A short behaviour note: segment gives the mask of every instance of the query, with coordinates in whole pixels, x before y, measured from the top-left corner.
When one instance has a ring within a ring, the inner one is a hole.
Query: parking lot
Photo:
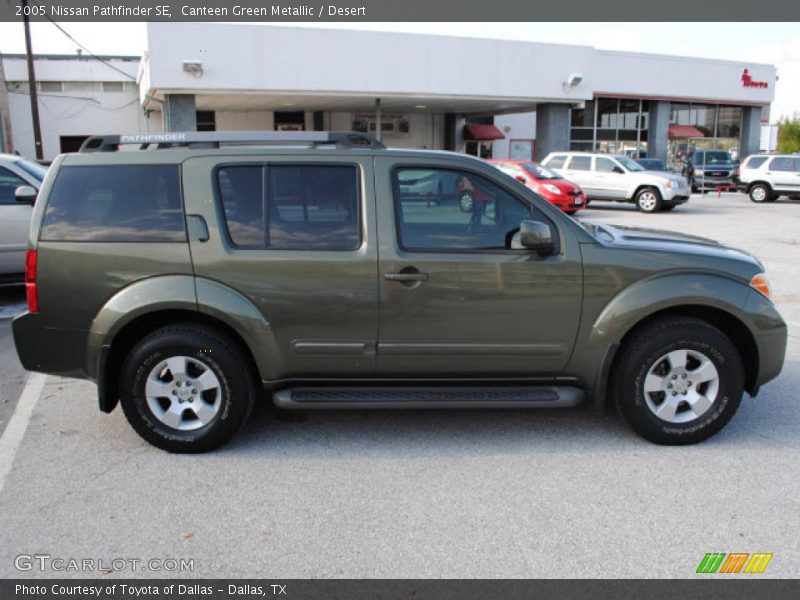
[[[148,445],[131,430],[120,409],[108,416],[97,411],[95,388],[89,383],[47,376],[41,393],[29,392],[41,376],[24,377],[13,353],[8,320],[0,321],[0,432],[0,535],[0,576],[135,576],[392,578],[691,577],[706,552],[767,552],[775,555],[762,577],[800,577],[800,538],[798,534],[800,450],[800,201],[754,205],[743,194],[697,195],[670,213],[642,215],[632,205],[595,203],[578,218],[679,231],[723,241],[753,253],[765,264],[779,309],[790,325],[789,349],[783,373],[754,399],[746,397],[736,417],[719,435],[698,446],[668,448],[652,445],[633,434],[611,414],[599,418],[586,411],[420,411],[280,413],[263,402],[241,434],[219,451],[202,456],[169,455]],[[14,558],[21,554],[110,561],[114,559],[192,559],[194,569],[167,573],[128,568],[97,573],[17,571]],[[21,291],[4,290],[0,296],[0,316],[21,309]]]

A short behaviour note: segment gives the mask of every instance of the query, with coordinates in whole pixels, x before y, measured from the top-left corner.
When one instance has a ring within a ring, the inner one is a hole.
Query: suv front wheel
[[[652,213],[657,212],[661,209],[662,201],[660,194],[657,189],[649,187],[641,189],[636,195],[635,200],[637,208],[641,211],[647,213]]]
[[[215,329],[198,324],[186,323],[161,328],[142,339],[129,353],[123,365],[120,383],[121,404],[127,419],[138,434],[148,442],[166,451],[188,453],[212,450],[230,439],[242,426],[251,412],[255,396],[254,376],[248,360],[237,344]]]
[[[685,445],[705,440],[721,430],[734,415],[740,403],[743,392],[743,364],[737,349],[728,337],[715,327],[699,319],[684,317],[663,318],[636,332],[621,350],[613,376],[613,395],[619,413],[632,429],[651,442],[666,445]]]

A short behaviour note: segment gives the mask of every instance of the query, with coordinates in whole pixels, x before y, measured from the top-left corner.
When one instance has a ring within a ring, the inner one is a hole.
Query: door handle
[[[205,220],[201,215],[189,214],[187,217],[191,233],[196,240],[200,242],[204,242],[208,241],[210,237],[208,227]]]
[[[383,278],[389,281],[408,282],[418,282],[427,281],[429,277],[428,273],[414,272],[401,272],[397,273],[385,273]]]

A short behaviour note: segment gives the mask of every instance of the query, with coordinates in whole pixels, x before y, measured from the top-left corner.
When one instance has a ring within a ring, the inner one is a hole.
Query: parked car
[[[772,303],[762,264],[748,253],[688,235],[596,224],[582,224],[479,159],[447,152],[388,150],[368,135],[353,133],[194,132],[88,138],[80,153],[58,156],[36,202],[26,260],[28,310],[12,322],[16,348],[25,369],[96,381],[100,410],[110,413],[119,402],[132,427],[147,441],[170,452],[208,451],[234,436],[263,392],[284,409],[567,407],[589,402],[597,411],[612,403],[634,431],[659,444],[689,444],[714,435],[734,416],[744,391],[753,395],[782,369],[788,328]],[[431,176],[450,198],[463,178],[487,196],[468,214],[453,202],[428,202],[414,187]]]
[[[23,280],[25,260],[25,252],[33,203],[47,171],[37,164],[15,155],[7,154],[0,154],[0,283],[19,282]]]
[[[758,203],[774,201],[782,195],[786,195],[793,199],[800,199],[800,155],[773,155],[760,154],[747,157],[739,169],[737,175],[737,188],[748,194],[751,200]]]
[[[527,186],[546,200],[568,214],[573,215],[578,211],[585,208],[586,199],[582,189],[578,185],[566,180],[558,174],[543,167],[532,161],[504,159],[488,160],[488,162]]]
[[[734,186],[733,176],[736,166],[728,151],[721,150],[696,150],[691,157],[692,164],[694,168],[694,174],[691,184],[693,192],[714,190],[720,187],[725,188]]]
[[[542,162],[543,166],[580,185],[589,200],[607,200],[635,203],[639,210],[650,213],[662,210],[671,210],[676,206],[687,201],[690,194],[687,181],[679,175],[646,170],[633,160],[621,155],[611,155],[576,152],[552,152]]]
[[[660,159],[648,158],[638,158],[634,161],[646,170],[650,171],[667,172],[669,171],[664,161]]]

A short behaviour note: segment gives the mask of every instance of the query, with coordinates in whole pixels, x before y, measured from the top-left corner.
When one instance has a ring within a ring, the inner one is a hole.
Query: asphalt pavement
[[[120,410],[106,416],[97,410],[95,389],[86,382],[31,375],[15,415],[18,444],[0,443],[9,472],[0,478],[0,576],[102,576],[106,578],[152,576],[291,578],[295,577],[380,578],[692,577],[706,552],[766,552],[775,554],[762,577],[800,577],[799,494],[800,450],[800,201],[758,205],[737,194],[708,194],[668,213],[644,215],[627,205],[593,203],[579,218],[675,230],[716,239],[748,249],[765,263],[780,310],[790,324],[790,342],[784,372],[754,399],[746,396],[737,415],[721,433],[701,445],[671,448],[652,445],[633,434],[611,414],[599,418],[584,410],[544,411],[419,411],[282,413],[260,405],[241,434],[217,453],[193,456],[171,455],[149,446],[132,431]],[[40,553],[56,558],[95,559],[107,567],[99,572],[17,571],[15,558]],[[114,559],[187,559],[193,568],[170,572],[108,567]],[[2,398],[20,392],[2,371]],[[2,325],[2,362],[10,364],[6,323]]]

